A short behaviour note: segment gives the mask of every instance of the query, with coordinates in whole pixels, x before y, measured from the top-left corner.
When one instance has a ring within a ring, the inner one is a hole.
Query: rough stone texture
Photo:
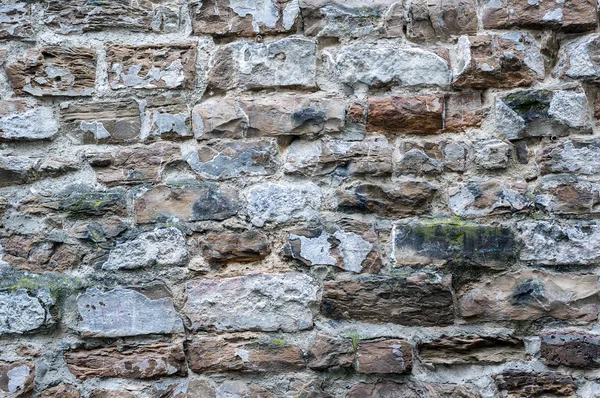
[[[394,323],[404,325],[417,325],[422,326],[447,325],[453,323],[454,315],[452,309],[452,297],[447,280],[440,282],[431,280],[430,276],[423,274],[417,274],[408,278],[400,277],[392,277],[372,276],[349,280],[329,281],[325,282],[321,307],[321,311],[325,316],[335,319],[350,319],[374,323]]]
[[[338,367],[347,368],[352,366],[355,354],[353,343],[350,339],[336,338],[322,334],[318,334],[315,338],[310,347],[307,354],[308,360],[308,367],[317,370],[323,370],[334,367]]]
[[[53,239],[50,235],[46,238],[33,235],[16,235],[16,234],[2,240],[4,251],[3,260],[9,263],[15,268],[31,272],[40,273],[51,271],[64,271],[76,268],[80,265],[86,252],[82,246],[72,241],[62,243],[60,237]]]
[[[392,398],[399,397],[432,398],[477,398],[481,396],[468,387],[454,384],[449,384],[427,383],[416,381],[411,381],[401,384],[389,381],[371,384],[365,383],[361,383],[354,386],[348,391],[347,398],[371,398],[388,397]]]
[[[94,94],[95,88],[97,55],[95,51],[87,48],[77,47],[60,47],[54,46],[28,50],[23,57],[6,66],[6,73],[16,94],[21,95],[29,94],[35,96],[90,96]]]
[[[446,96],[444,127],[444,130],[448,132],[461,132],[472,128],[476,128],[480,127],[484,119],[483,112],[483,106],[481,94],[476,92],[462,92],[462,93]]]
[[[269,239],[266,235],[258,230],[253,230],[240,233],[213,233],[202,238],[202,255],[209,263],[249,262],[259,261],[268,255],[271,251]]]
[[[62,384],[55,387],[44,390],[40,395],[40,398],[80,398],[81,396],[79,390],[75,386],[71,385]]]
[[[276,331],[280,330],[288,332],[308,329],[313,326],[313,315],[310,309],[316,302],[317,288],[311,277],[297,273],[287,273],[285,274],[258,274],[219,280],[200,280],[188,282],[186,286],[186,303],[183,311],[190,321],[192,330],[240,331],[249,330]]]
[[[31,21],[31,5],[24,3],[17,3],[13,4],[6,4],[0,5],[0,40],[14,39],[19,38],[30,38],[33,34],[33,27]]]
[[[573,398],[577,397],[577,387],[570,376],[553,372],[531,373],[515,370],[508,370],[494,377],[497,386],[503,396],[509,398],[516,398],[530,396],[569,397]]]
[[[404,340],[390,339],[379,341],[368,341],[360,342],[357,349],[356,369],[358,373],[367,374],[397,374],[410,373],[412,366],[412,349],[409,343]]]
[[[53,108],[46,106],[35,106],[23,100],[5,100],[0,102],[0,141],[25,141],[51,139],[58,133],[58,123],[54,115]]]
[[[142,125],[140,138],[145,141],[149,141],[161,139],[174,140],[179,140],[191,138],[193,134],[191,126],[191,111],[186,99],[176,96],[157,96],[141,102],[142,111],[144,118]]]
[[[95,377],[115,377],[133,379],[148,379],[169,376],[187,376],[187,370],[185,358],[182,344],[153,343],[153,344],[136,346],[111,346],[89,350],[79,349],[65,352],[64,358],[70,372],[81,380]]]
[[[528,210],[533,205],[532,196],[529,192],[527,182],[517,179],[510,183],[493,179],[476,179],[465,183],[451,186],[448,191],[449,197],[449,207],[453,214],[461,217],[470,218],[511,213],[515,213]]]
[[[25,397],[33,392],[34,387],[35,369],[35,364],[32,362],[23,361],[11,362],[0,361],[0,391],[5,397],[10,398]]]
[[[0,188],[13,185],[28,184],[37,181],[46,177],[56,177],[62,174],[77,170],[78,166],[74,163],[57,159],[55,160],[51,159],[45,160],[39,159],[35,160],[27,157],[5,156],[7,157],[0,157]]]
[[[443,108],[444,104],[442,96],[430,95],[429,96],[411,97],[401,97],[379,98],[370,99],[368,103],[368,116],[367,131],[372,132],[398,133],[431,134],[440,132],[443,127]]]
[[[480,167],[487,170],[493,170],[504,169],[508,167],[512,151],[511,145],[503,141],[496,139],[477,141],[474,145],[474,150],[475,154],[474,159],[474,163]]]
[[[418,0],[410,3],[408,11],[409,18],[408,23],[408,36],[417,40],[432,41],[436,39],[446,39],[451,36],[477,33],[478,24],[477,17],[477,7],[475,1],[471,0],[455,0],[448,2],[439,0],[433,1]]]
[[[106,49],[106,57],[108,65],[110,88],[115,89],[133,88],[138,89],[149,89],[162,88],[175,89],[192,88],[195,78],[196,56],[196,47],[191,44],[181,44],[169,43],[169,45],[142,45],[138,46],[122,45],[108,45]]]
[[[418,344],[418,355],[420,360],[425,363],[437,365],[472,364],[500,364],[505,362],[522,360],[525,359],[525,346],[523,341],[513,337],[493,337],[474,335],[469,335],[465,336],[443,336],[438,339]]]
[[[599,356],[600,340],[599,336],[581,333],[548,333],[541,336],[540,354],[546,365],[553,366],[560,366],[579,367],[588,369],[600,367]]]
[[[595,139],[564,139],[555,143],[550,143],[542,147],[536,154],[536,163],[539,165],[541,174],[566,173],[588,175],[593,175],[600,172],[600,164],[599,160],[600,150],[600,142]]]
[[[466,287],[459,294],[459,304],[461,315],[470,321],[533,320],[547,318],[577,322],[589,322],[597,319],[599,307],[598,286],[598,277],[594,275],[580,275],[556,274],[543,271],[525,269],[491,278],[470,288]]]
[[[574,214],[588,214],[598,212],[598,184],[594,181],[581,178],[571,175],[551,175],[542,177],[535,191],[535,202],[538,207],[545,210],[551,214],[563,214],[567,215]]]
[[[461,172],[465,170],[470,162],[469,158],[470,144],[466,142],[458,141],[448,141],[434,142],[428,141],[397,139],[395,149],[393,156],[393,169],[396,174],[401,175],[405,175],[418,176],[439,174],[446,170],[449,171]]]
[[[31,295],[24,289],[19,289],[12,292],[0,293],[0,334],[17,334],[30,332],[45,326],[51,325],[53,321],[50,311],[50,307],[54,305],[54,301],[47,291],[38,293],[38,295]]]
[[[562,52],[558,62],[556,73],[557,77],[595,82],[599,82],[600,61],[597,55],[598,47],[600,43],[600,35],[589,35],[580,38],[568,44]]]

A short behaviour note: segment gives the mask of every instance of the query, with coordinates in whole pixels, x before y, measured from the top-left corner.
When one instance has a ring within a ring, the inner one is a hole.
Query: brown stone
[[[79,390],[75,386],[62,384],[55,387],[47,389],[42,392],[39,397],[42,398],[80,398],[81,396]]]
[[[471,128],[479,128],[483,120],[483,108],[481,98],[481,94],[476,92],[466,92],[452,95],[446,96],[444,131],[451,132],[462,132]]]
[[[277,34],[295,31],[297,20],[299,16],[299,7],[297,1],[285,0],[279,0],[266,2],[246,3],[235,3],[228,0],[209,0],[205,1],[192,3],[191,8],[192,25],[194,34],[199,35],[208,34],[218,36],[246,36],[253,37],[259,35]]]
[[[143,224],[155,222],[163,222],[174,218],[185,221],[224,220],[238,213],[239,204],[237,191],[227,186],[219,186],[213,183],[187,182],[172,186],[164,185],[157,186],[142,194],[135,200],[134,209],[136,222]]]
[[[97,56],[94,50],[78,47],[44,47],[46,48],[28,50],[25,56],[6,66],[6,72],[14,90],[17,95],[50,96],[90,96],[94,94],[95,90],[96,66]]]
[[[483,89],[491,87],[504,88],[511,88],[532,85],[535,81],[543,79],[545,75],[544,64],[539,48],[534,39],[527,33],[512,33],[501,35],[490,35],[462,36],[459,40],[459,52],[456,66],[457,72],[453,80],[453,86],[461,88],[468,88]]]
[[[484,4],[482,20],[484,29],[505,29],[516,28],[539,29],[552,29],[570,32],[579,32],[596,29],[597,24],[597,17],[596,2],[592,0],[567,0],[561,3],[549,2],[529,2],[525,0],[511,0],[491,1],[487,0]]]
[[[120,148],[112,152],[94,152],[90,151],[86,153],[86,157],[96,173],[99,182],[108,186],[127,185],[145,183],[160,182],[164,168],[168,165],[173,163],[181,159],[180,151],[179,147],[169,143],[159,143],[149,146],[133,146],[125,148]]]
[[[600,201],[599,193],[600,187],[597,182],[581,178],[571,174],[560,174],[558,175],[550,175],[542,177],[539,185],[535,191],[535,201],[537,206],[544,209],[551,214],[570,214],[581,215],[597,213],[599,209]]]
[[[399,97],[373,98],[368,100],[367,132],[395,133],[418,134],[435,134],[441,132],[443,125],[443,116],[444,100],[442,96],[436,95],[423,95],[412,97]]]
[[[0,392],[3,397],[12,398],[25,397],[32,393],[34,388],[35,366],[33,362],[20,361],[16,362],[8,362],[0,361]]]
[[[392,323],[411,326],[439,326],[452,324],[454,319],[452,297],[449,286],[450,281],[445,279],[441,282],[433,281],[425,274],[416,274],[407,278],[403,277],[380,277],[372,276],[349,280],[329,281],[325,282],[321,307],[321,311],[324,315],[334,319],[348,319],[374,323]]]
[[[33,27],[31,23],[31,5],[24,3],[17,3],[13,4],[4,4],[0,5],[0,32],[0,40],[15,39],[25,39],[33,36]]]
[[[552,372],[530,373],[517,370],[507,370],[500,374],[494,376],[495,381],[502,397],[511,398],[534,397],[562,397],[577,398],[577,388],[571,376]]]
[[[540,356],[544,359],[544,363],[549,366],[559,366],[578,367],[587,369],[600,367],[600,336],[583,333],[567,333],[556,332],[541,335]]]
[[[408,14],[409,17],[407,35],[411,38],[419,40],[434,41],[437,39],[446,39],[452,36],[477,33],[478,24],[477,15],[477,7],[475,1],[471,0],[457,0],[447,1],[437,0],[431,1],[419,0],[410,3]]]
[[[450,186],[448,191],[449,201],[449,208],[454,215],[467,218],[473,218],[493,215],[524,212],[529,210],[533,207],[533,203],[531,199],[531,192],[526,182],[521,180],[515,179],[515,181],[507,182],[494,179],[478,179],[455,185]]]
[[[105,390],[95,389],[90,393],[90,397],[88,398],[135,398],[137,397],[133,394],[128,392],[123,391],[109,390]]]
[[[337,338],[322,334],[318,334],[312,343],[307,354],[308,358],[308,367],[314,370],[325,370],[329,368],[336,367],[348,368],[352,366],[355,352],[352,340],[345,338]]]
[[[173,376],[187,376],[186,362],[182,344],[155,343],[150,345],[109,347],[93,349],[79,349],[65,352],[65,361],[71,373],[81,380],[95,377],[113,377],[139,379]]]
[[[153,96],[147,99],[142,102],[143,108],[142,114],[144,118],[141,131],[141,140],[146,141],[161,140],[179,140],[191,138],[193,135],[191,125],[191,111],[185,98],[178,96],[172,96]]]
[[[49,271],[63,271],[79,267],[82,261],[86,251],[82,246],[74,244],[70,244],[48,241],[38,236],[18,235],[14,235],[2,241],[2,245],[5,251],[3,260],[8,262],[15,268],[37,273]]]
[[[468,335],[464,336],[441,336],[440,338],[427,342],[418,344],[418,356],[422,362],[437,365],[472,364],[500,364],[505,362],[521,360],[525,360],[525,347],[523,341],[513,337],[492,337],[476,335]]]
[[[377,341],[361,341],[358,346],[357,353],[356,369],[358,373],[367,374],[399,374],[410,373],[412,369],[412,350],[410,345],[406,340],[392,339]]]
[[[600,300],[598,296],[598,277],[593,275],[554,274],[543,271],[525,269],[505,274],[485,280],[477,285],[463,288],[458,292],[460,313],[470,322],[484,321],[535,320],[547,318],[553,319],[566,320],[573,322],[589,322],[597,319],[600,306]]]
[[[448,384],[428,383],[416,381],[411,381],[401,384],[388,381],[371,384],[361,383],[354,386],[348,391],[347,398],[406,398],[479,398],[480,395],[467,386],[461,386],[453,384]]]
[[[176,89],[192,89],[194,84],[196,63],[196,47],[192,44],[182,44],[170,43],[166,46],[152,44],[135,46],[110,44],[106,49],[106,59],[108,64],[109,82],[112,89],[134,88],[141,89],[153,89],[157,88]]]
[[[217,97],[204,100],[195,106],[192,111],[192,118],[194,135],[196,139],[227,138],[237,139],[245,137],[248,127],[248,117],[241,107],[238,99],[230,97]]]
[[[202,255],[208,262],[215,263],[244,262],[250,262],[259,261],[266,257],[271,251],[269,239],[265,234],[257,230],[252,230],[239,233],[233,233],[229,232],[209,234],[202,239]]]
[[[291,372],[303,370],[305,366],[302,350],[295,346],[290,346],[279,340],[269,342],[228,340],[216,337],[209,337],[196,340],[187,346],[191,370],[197,373],[219,373],[231,371],[237,371],[249,373],[276,372]]]
[[[351,213],[372,213],[384,216],[403,216],[421,214],[430,210],[433,198],[438,188],[436,186],[424,181],[409,181],[407,182],[398,182],[392,185],[358,184],[342,189],[338,189],[336,193],[338,204],[338,210]]]
[[[459,172],[465,170],[468,164],[470,148],[468,142],[456,141],[446,141],[436,142],[416,140],[411,140],[397,139],[393,162],[393,169],[396,174],[418,176],[439,174],[446,170]]]

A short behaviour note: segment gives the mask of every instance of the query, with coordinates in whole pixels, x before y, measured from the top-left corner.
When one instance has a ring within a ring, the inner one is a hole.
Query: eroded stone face
[[[542,174],[558,173],[592,175],[600,173],[600,141],[593,139],[565,139],[555,143],[550,143],[543,146],[536,154],[536,161]]]
[[[570,174],[563,174],[559,175],[550,175],[542,177],[535,191],[535,202],[538,207],[545,210],[551,214],[562,214],[566,215],[575,214],[590,214],[598,212],[598,205],[600,201],[598,194],[600,187],[596,181],[584,179]]]
[[[240,233],[229,233],[229,232],[209,234],[202,239],[202,255],[208,262],[213,263],[246,262],[259,261],[268,255],[271,251],[270,242],[267,235],[258,230],[251,230]]]
[[[51,139],[58,133],[58,123],[54,115],[52,108],[48,106],[38,106],[32,105],[23,100],[5,100],[0,102],[0,141],[25,141]]]
[[[167,45],[144,45],[136,46],[111,44],[106,47],[106,57],[108,65],[109,83],[112,89],[122,89],[126,88],[147,89],[165,88],[170,89],[191,89],[194,85],[197,50],[193,44],[178,44],[174,43]]]
[[[49,309],[55,303],[48,293],[41,293],[36,296],[30,294],[24,289],[18,289],[13,292],[7,293],[0,293],[0,334],[20,334],[33,331],[45,326],[51,325],[53,322]]]
[[[389,381],[377,383],[361,383],[354,386],[348,391],[347,398],[368,398],[391,397],[417,397],[440,398],[478,398],[481,396],[468,386],[461,386],[454,384],[428,383],[416,381],[411,381],[401,384]]]
[[[494,376],[495,381],[498,388],[502,395],[508,398],[517,398],[534,393],[543,396],[566,397],[573,398],[577,398],[577,388],[571,376],[553,372],[530,373],[517,370],[507,370],[500,374]]]
[[[39,180],[46,177],[57,177],[61,175],[78,169],[79,167],[75,162],[59,159],[32,159],[27,157],[9,156],[0,156],[0,187],[4,187],[14,185],[28,184]]]
[[[379,341],[361,341],[358,346],[357,353],[356,369],[358,373],[367,374],[398,374],[409,373],[412,369],[412,349],[410,345],[407,341],[398,339],[388,339]]]
[[[600,60],[597,55],[599,50],[600,42],[600,35],[589,35],[580,38],[572,42],[565,46],[558,60],[556,75],[560,78],[567,78],[586,81],[596,82],[600,81]]]
[[[14,90],[17,95],[50,96],[92,96],[95,91],[96,67],[97,56],[95,51],[87,48],[77,47],[45,47],[43,48],[30,50],[21,58],[6,66],[6,72]]]
[[[368,103],[367,126],[367,132],[373,132],[415,134],[432,134],[441,132],[444,123],[443,118],[444,101],[443,96],[437,95],[424,95],[426,96],[375,98],[369,99]]]
[[[445,171],[451,171],[460,172],[465,171],[470,162],[470,143],[462,141],[442,141],[438,142],[404,139],[399,138],[396,142],[395,149],[393,156],[393,169],[395,174],[400,175],[418,176],[439,174]]]
[[[336,367],[348,368],[352,366],[355,354],[353,344],[350,339],[338,338],[322,334],[318,334],[312,343],[307,354],[308,358],[308,367],[315,370],[325,370],[329,368]]]
[[[465,34],[473,34],[477,33],[478,24],[477,17],[477,7],[475,1],[471,0],[455,0],[447,2],[439,0],[433,1],[418,0],[410,3],[408,10],[408,36],[414,39],[428,41],[434,41],[438,39],[446,40],[450,37]]]
[[[588,369],[600,367],[599,357],[600,355],[600,337],[596,335],[581,333],[557,333],[542,334],[541,338],[540,355],[544,360],[545,364],[549,366],[560,366],[579,367]]]
[[[31,5],[24,3],[17,3],[13,4],[6,4],[0,5],[0,40],[15,39],[23,39],[30,38],[33,34],[33,27],[31,23]]]
[[[310,307],[316,303],[317,287],[310,276],[295,273],[285,274],[258,274],[226,279],[189,281],[186,286],[186,303],[183,311],[190,321],[193,330],[239,331],[252,330],[289,332],[310,329],[313,324],[313,316]]]
[[[472,364],[498,364],[511,361],[525,360],[525,346],[523,341],[513,337],[493,337],[474,335],[468,335],[464,336],[443,336],[438,339],[418,344],[418,356],[422,362],[437,365]]]
[[[193,132],[196,139],[199,140],[215,138],[230,138],[234,139],[246,137],[248,126],[248,116],[241,107],[238,99],[233,97],[216,97],[204,100],[195,106],[192,111]]]
[[[45,390],[40,394],[40,398],[52,398],[56,397],[65,398],[80,398],[81,396],[79,390],[75,386],[66,384],[62,384]]]
[[[8,362],[0,361],[0,392],[8,398],[16,398],[25,396],[32,393],[34,388],[35,368],[35,363],[26,361]]]
[[[140,136],[141,140],[148,141],[161,139],[176,140],[191,138],[193,134],[191,126],[191,112],[186,99],[178,97],[153,97],[142,102],[143,112],[144,119],[142,124]]]
[[[449,191],[449,207],[453,214],[463,217],[472,218],[498,214],[515,213],[529,210],[533,205],[533,195],[529,192],[527,182],[518,180],[507,182],[494,179],[477,179],[463,183],[450,186]]]

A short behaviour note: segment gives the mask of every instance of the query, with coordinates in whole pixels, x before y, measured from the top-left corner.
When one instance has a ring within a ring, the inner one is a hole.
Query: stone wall
[[[597,0],[408,0],[54,0],[0,1],[0,397],[125,398],[400,398],[600,397],[600,225],[596,222],[600,213],[600,36]]]

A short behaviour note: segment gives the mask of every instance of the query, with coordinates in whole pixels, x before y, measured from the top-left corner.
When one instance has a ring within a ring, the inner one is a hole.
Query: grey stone
[[[298,183],[294,184],[290,183],[266,183],[251,187],[247,194],[248,204],[247,210],[252,224],[261,227],[268,223],[281,224],[294,220],[313,219],[317,216],[317,213],[321,206],[321,191],[318,186],[312,183]]]
[[[142,140],[165,139],[184,139],[193,136],[191,125],[191,112],[187,104],[185,99],[180,98],[158,97],[143,102],[144,108],[143,112],[144,118],[141,127],[140,137]]]
[[[227,97],[216,97],[204,100],[193,108],[192,113],[192,119],[194,136],[197,140],[215,138],[245,138],[248,127],[248,115],[243,111],[237,98]]]
[[[143,233],[133,240],[118,244],[110,253],[107,261],[103,264],[102,268],[108,270],[118,270],[125,269],[129,270],[154,266],[180,266],[185,264],[188,258],[185,238],[180,230],[174,227],[158,229],[150,232]]]
[[[241,331],[250,330],[290,332],[312,328],[313,322],[312,306],[316,304],[318,287],[308,275],[296,273],[285,274],[259,274],[216,280],[198,280],[188,282],[186,286],[186,302],[183,312],[190,319],[192,330]]]
[[[533,198],[528,189],[527,183],[523,181],[505,182],[494,179],[476,179],[449,187],[449,207],[453,214],[463,217],[479,217],[498,214],[511,213],[528,210],[533,204]]]
[[[581,139],[566,139],[558,142],[543,146],[536,154],[536,161],[542,174],[560,173],[573,174],[594,175],[600,173],[600,142],[596,139],[585,140]]]
[[[70,171],[75,171],[78,167],[75,163],[58,159],[49,159],[45,160],[39,159],[33,159],[29,157],[5,156],[0,156],[0,187],[15,185],[32,183],[45,177],[55,177]]]
[[[474,163],[484,169],[491,170],[504,169],[508,167],[512,151],[511,149],[511,145],[503,141],[496,139],[477,141],[474,144]]]
[[[593,82],[600,82],[600,61],[598,58],[598,47],[600,43],[600,35],[596,34],[586,36],[582,37],[564,46],[559,59],[556,71],[557,77],[574,79]]]
[[[58,123],[54,115],[52,108],[48,106],[32,106],[23,100],[6,100],[0,102],[0,141],[19,141],[40,140],[53,138],[58,132]]]
[[[31,23],[31,5],[24,3],[16,3],[14,4],[4,4],[0,5],[0,40],[19,38],[30,38],[33,34],[33,27]]]
[[[183,321],[178,317],[173,305],[173,301],[169,298],[151,299],[134,290],[119,288],[104,292],[96,288],[91,288],[77,297],[78,314],[82,319],[77,328],[85,337],[121,337],[154,334],[167,334],[183,332]]]
[[[0,334],[10,334],[14,333],[18,334],[30,332],[53,323],[52,317],[49,311],[49,307],[54,305],[54,301],[48,293],[41,292],[36,296],[32,296],[24,289],[19,289],[12,292],[6,293],[0,293]]]
[[[535,203],[537,207],[543,209],[552,214],[574,214],[582,215],[598,213],[600,202],[599,191],[600,193],[600,185],[597,181],[585,179],[575,175],[569,174],[556,174],[541,177],[535,191]]]
[[[432,1],[420,0],[410,1],[408,8],[408,21],[407,34],[410,38],[427,41],[446,40],[451,36],[455,36],[463,34],[473,34],[477,32],[478,25],[477,14],[477,6],[475,0],[458,0],[446,1],[436,0]]]

